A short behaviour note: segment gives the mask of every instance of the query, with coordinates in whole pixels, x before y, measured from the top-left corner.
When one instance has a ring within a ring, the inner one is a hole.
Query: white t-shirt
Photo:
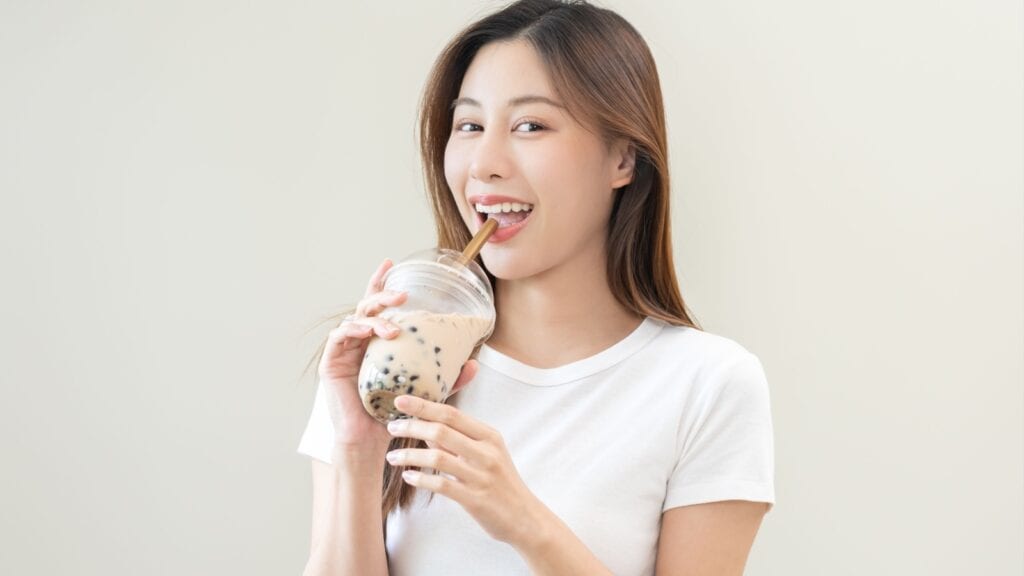
[[[662,512],[678,506],[734,499],[774,503],[773,429],[766,378],[758,358],[731,339],[687,327],[674,327],[649,317],[626,338],[596,355],[549,370],[530,367],[484,345],[479,354],[480,371],[473,381],[449,400],[450,404],[501,432],[523,482],[563,521],[616,576],[653,575]],[[459,504],[439,494],[427,505],[426,490],[419,489],[410,509],[393,511],[387,518],[387,547],[391,576],[530,574],[525,562],[510,545],[492,539]],[[322,391],[318,390],[310,420],[297,451],[330,463],[332,430]]]

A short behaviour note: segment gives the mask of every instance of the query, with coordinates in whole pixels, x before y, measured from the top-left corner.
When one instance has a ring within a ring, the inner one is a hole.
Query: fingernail
[[[388,423],[387,427],[390,432],[398,432],[404,429],[405,425],[404,420],[396,420]]]
[[[391,451],[386,454],[386,459],[390,462],[395,462],[399,460],[400,458],[400,454],[396,451]]]

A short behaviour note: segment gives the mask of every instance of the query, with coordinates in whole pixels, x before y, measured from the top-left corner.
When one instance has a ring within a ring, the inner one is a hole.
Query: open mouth
[[[499,229],[511,227],[526,221],[532,214],[534,209],[533,204],[507,203],[486,206],[482,204],[475,205],[478,220],[478,224],[482,225],[488,219],[493,219],[498,222]]]
[[[476,204],[474,206],[478,221],[478,228],[483,226],[484,222],[489,219],[495,220],[498,224],[498,228],[488,240],[488,244],[497,244],[505,242],[519,233],[529,221],[534,211],[534,205],[521,203],[495,203],[490,205]]]

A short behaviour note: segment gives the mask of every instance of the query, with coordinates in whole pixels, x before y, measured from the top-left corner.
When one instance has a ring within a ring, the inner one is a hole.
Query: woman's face
[[[577,258],[597,259],[596,265],[604,266],[604,241],[615,189],[628,183],[632,177],[633,159],[631,149],[624,141],[607,146],[600,137],[573,120],[559,100],[537,51],[524,41],[490,43],[479,50],[468,69],[453,109],[453,128],[445,151],[445,176],[464,221],[474,235],[489,215],[479,211],[493,212],[504,209],[505,213],[492,214],[501,226],[480,253],[489,271],[500,279],[518,279],[537,275]]]

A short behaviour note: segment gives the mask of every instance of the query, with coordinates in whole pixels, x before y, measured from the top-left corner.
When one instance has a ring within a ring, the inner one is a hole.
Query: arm
[[[656,575],[691,576],[741,576],[758,529],[768,508],[766,503],[748,501],[732,500],[685,506],[670,509],[663,512],[656,567]]]
[[[704,417],[680,428],[680,459],[670,478],[666,495],[667,508],[662,515],[656,573],[686,576],[740,576],[763,518],[774,498],[774,472],[773,435],[768,384],[759,359],[751,353],[741,353],[703,381],[706,392],[695,401]]]
[[[742,576],[749,553],[763,518],[768,509],[766,503],[734,500],[678,507],[666,511],[662,516],[655,575],[688,576]],[[527,514],[529,528],[523,532],[529,537],[512,544],[529,566],[533,576],[562,576],[579,574],[588,576],[611,575],[611,573],[586,546],[554,513],[537,501],[532,512]]]
[[[312,463],[313,487],[313,506],[310,556],[304,571],[305,576],[388,576],[388,568],[384,537],[384,520],[382,511],[384,456],[390,442],[390,435],[364,408],[358,389],[358,376],[371,337],[393,340],[399,333],[398,326],[379,316],[384,309],[404,303],[407,297],[406,292],[383,290],[383,279],[392,264],[386,259],[370,279],[364,297],[350,314],[330,333],[324,345],[318,369],[319,384],[307,434],[312,429],[317,438],[312,453],[321,455],[329,448],[329,464],[315,458]]]
[[[574,575],[603,576],[612,574],[562,520],[528,489],[520,477],[499,432],[451,406],[423,400],[413,396],[400,396],[394,400],[397,408],[417,418],[391,422],[387,428],[393,436],[424,439],[432,449],[401,449],[390,452],[387,457],[393,466],[416,466],[434,469],[450,475],[454,478],[408,470],[403,473],[404,482],[448,497],[463,507],[492,538],[510,544],[523,558],[535,575],[568,576]],[[470,361],[470,378],[475,369],[475,361]]]
[[[543,504],[537,501],[534,512],[526,516],[533,518],[532,526],[524,532],[530,537],[513,546],[526,562],[534,576],[562,576],[575,575],[598,576],[613,575],[562,520]]]
[[[313,520],[310,557],[304,571],[304,576],[388,576],[388,569],[383,535],[382,492],[384,461],[382,450],[334,448],[332,465],[313,459]]]

